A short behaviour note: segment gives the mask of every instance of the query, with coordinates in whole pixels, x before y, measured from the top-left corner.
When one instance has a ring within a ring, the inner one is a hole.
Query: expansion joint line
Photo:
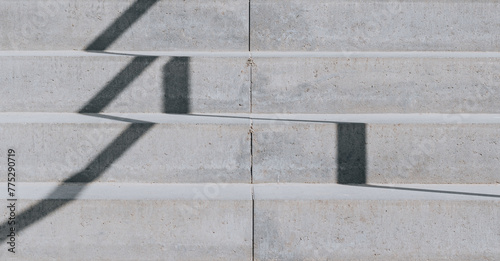
[[[249,24],[248,25],[248,50],[250,53],[251,49],[251,0],[249,0],[248,5],[248,20]]]
[[[254,193],[254,189],[253,185],[251,189],[252,199],[252,242],[252,261],[255,260],[255,223],[255,198]]]
[[[253,124],[253,120],[254,119],[250,118],[250,128],[249,132],[250,136],[250,168],[251,184],[255,183],[254,182],[253,173],[253,137],[254,133]],[[252,242],[252,260],[254,260],[255,240],[255,236],[254,238],[255,232],[254,226],[255,218],[255,208],[254,203],[255,205],[254,194],[254,189],[252,185]],[[251,96],[252,81],[250,81],[250,113],[252,113],[252,94]],[[252,65],[250,67],[250,77],[251,79],[251,74],[253,63],[252,61]]]
[[[252,92],[253,84],[253,70],[254,64],[251,51],[251,0],[249,0],[248,5],[248,42],[249,60],[248,58],[249,70],[250,83],[249,90],[249,111],[251,115],[253,112],[253,96]],[[251,242],[252,246],[252,260],[255,260],[255,206],[254,189],[252,185],[252,238]],[[251,183],[254,184],[253,173],[253,132],[254,134],[253,125],[253,119],[250,118],[250,169]]]

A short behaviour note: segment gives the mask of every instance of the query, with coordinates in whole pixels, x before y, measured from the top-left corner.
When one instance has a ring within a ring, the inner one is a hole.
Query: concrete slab
[[[394,54],[394,57],[381,57],[376,53],[359,54],[355,57],[336,57],[329,53],[323,53],[324,57],[253,57],[254,65],[252,73],[252,111],[258,113],[331,113],[335,114],[354,113],[498,113],[499,93],[499,81],[500,59],[494,56],[490,57],[454,56],[426,57],[427,53],[421,53],[422,58],[416,55],[407,57],[407,53]]]
[[[185,1],[180,0],[116,1],[102,1],[96,0],[75,2],[70,0],[50,1],[9,1],[2,1],[0,12],[0,34],[5,36],[0,39],[0,50],[81,50],[85,49],[98,50],[125,50],[158,51],[192,50],[213,51],[217,50],[232,51],[248,51],[248,42],[249,6],[247,0]]]
[[[27,57],[19,53],[12,56],[0,56],[0,83],[3,96],[0,111],[5,112],[77,112],[81,110],[88,112],[174,113],[219,112],[249,112],[250,70],[247,64],[248,56],[232,57],[193,57],[181,56],[171,57],[148,54],[126,55],[100,54],[91,55],[81,52],[52,53],[56,56],[46,56],[42,51]]]
[[[392,123],[367,123],[355,121],[356,117],[343,116],[345,121],[283,120],[253,120],[253,179],[255,183],[294,182],[317,183],[381,183],[385,184],[398,183],[448,184],[453,183],[476,184],[495,184],[500,182],[497,167],[500,149],[498,142],[498,123],[462,123],[459,117],[446,119],[451,121],[438,123],[401,123],[396,120]],[[401,116],[411,117],[403,114]]]
[[[252,51],[498,51],[500,47],[500,19],[498,15],[500,4],[496,1],[454,1],[444,0],[428,2],[424,1],[348,1],[337,0],[333,1],[316,0],[308,1],[296,0],[286,1],[252,0],[250,9],[251,13],[251,31],[250,35]]]
[[[500,206],[500,191],[498,185],[486,187],[481,186],[464,190],[458,186],[413,186],[413,190],[404,186],[390,188],[331,185],[259,185],[255,187],[255,260],[448,260],[492,260],[500,255],[500,237],[499,230],[500,220],[498,210]],[[480,192],[485,190],[491,192],[496,191],[495,195],[475,195],[466,193],[473,191]]]
[[[0,126],[0,149],[15,149],[20,172],[19,181],[30,182],[52,182],[68,180],[75,182],[107,181],[112,182],[165,183],[192,182],[196,183],[205,182],[250,182],[250,121],[244,119],[228,121],[228,120],[211,118],[203,120],[199,117],[178,115],[173,116],[158,114],[149,118],[156,121],[143,121],[122,117],[103,115],[54,114],[32,114],[21,120],[23,114],[17,114],[17,123],[3,122]],[[29,121],[37,116],[41,118],[51,117],[52,121],[45,122]]]
[[[65,259],[92,260],[252,260],[252,207],[250,187],[242,185],[225,188],[224,184],[184,185],[148,185],[118,183],[65,185],[50,183],[27,184],[19,183],[19,187],[15,210],[16,216],[15,254],[8,252],[5,235],[11,226],[5,223],[11,211],[2,211],[2,241],[4,246],[0,254],[1,260],[61,260]],[[60,192],[64,191],[69,193],[53,193],[49,198],[41,197],[41,193],[31,191],[38,188],[42,190],[52,188]],[[74,196],[75,191],[86,191]],[[4,182],[1,187],[7,187]]]

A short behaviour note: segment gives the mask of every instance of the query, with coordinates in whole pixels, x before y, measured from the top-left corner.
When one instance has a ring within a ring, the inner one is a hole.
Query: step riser
[[[0,12],[0,23],[4,26],[0,27],[0,34],[5,36],[0,39],[0,49],[5,50],[81,50],[85,49],[98,50],[112,49],[117,50],[159,50],[244,51],[248,50],[248,0],[229,1],[221,0],[207,2],[174,0],[168,1],[151,0],[147,1],[102,1],[94,0],[77,2],[68,0],[56,1],[5,1]]]
[[[479,183],[494,184],[500,182],[498,174],[498,161],[500,154],[498,124],[355,124],[347,123],[337,124],[333,123],[289,122],[278,122],[254,120],[253,127],[253,180],[258,183],[289,182],[322,183],[407,183],[439,184],[460,183],[470,184]]]
[[[450,183],[481,184],[494,184],[500,182],[497,173],[497,166],[500,148],[498,142],[498,124],[410,124],[314,123],[280,122],[253,120],[253,145],[250,144],[250,120],[239,120],[235,123],[202,123],[211,117],[198,117],[193,123],[175,121],[153,125],[116,123],[15,123],[3,124],[0,128],[2,132],[1,144],[4,149],[12,148],[17,151],[22,172],[21,181],[62,181],[69,178],[74,182],[81,181],[163,182],[251,182],[250,169],[253,165],[253,181],[259,183],[290,182],[323,183],[401,183],[446,184]],[[143,176],[136,173],[148,173]]]
[[[393,186],[359,185],[353,186],[320,184],[316,185],[300,184],[268,184],[254,186],[254,220],[255,260],[446,260],[493,260],[500,255],[500,234],[498,228],[500,224],[500,190],[498,185],[405,185]]]
[[[259,200],[255,201],[255,260],[437,260],[493,260],[500,255],[500,236],[498,229],[500,225],[500,201],[491,202],[481,201],[448,201],[432,200],[427,201],[413,200],[408,201],[396,200],[383,201],[368,200],[362,201],[346,200],[310,201],[298,200],[294,201]]]
[[[402,50],[459,51],[500,51],[499,35],[500,21],[497,15],[500,8],[497,2],[459,2],[444,1],[437,3],[417,2],[351,3],[339,2],[315,4],[298,0],[276,3],[261,0],[251,2],[251,50],[260,51],[276,50],[281,51],[393,51]],[[5,10],[15,10],[3,13],[4,20],[1,33],[6,36],[0,43],[3,50],[67,50],[91,48],[100,50],[108,48],[119,50],[133,49],[138,50],[248,50],[248,35],[249,9],[248,1],[218,1],[201,5],[195,2],[189,3],[178,1],[150,1],[146,3],[115,1],[104,3],[95,0],[78,3],[67,1],[47,2],[39,1],[24,5],[18,2],[7,2]],[[137,11],[133,15],[127,12],[129,7]],[[318,21],[317,16],[326,18]],[[105,33],[108,26],[112,29]],[[422,22],[414,23],[415,19]]]
[[[40,260],[55,258],[70,259],[76,255],[83,260],[119,259],[124,260],[188,260],[199,259],[250,260],[252,256],[252,237],[255,245],[254,254],[256,260],[325,259],[343,260],[348,259],[377,260],[405,259],[428,260],[462,260],[493,259],[500,254],[499,216],[500,200],[499,186],[472,185],[423,185],[387,187],[381,186],[367,186],[280,184],[253,185],[239,184],[156,184],[97,183],[87,184],[17,183],[15,210],[7,209],[2,215],[1,231],[6,231],[12,226],[5,223],[13,210],[16,218],[16,260],[31,260],[34,252]],[[10,260],[12,254],[2,250],[0,257]],[[0,239],[11,240],[6,232]],[[62,248],[56,255],[50,249]],[[51,239],[39,241],[41,237]]]
[[[104,0],[7,0],[0,4],[0,120],[0,168],[5,172],[0,199],[4,204],[0,217],[0,260],[415,260],[496,260],[500,255],[500,179],[498,173],[500,129],[500,2],[496,0],[375,1],[313,0]]]
[[[284,2],[263,0],[252,0],[251,5],[251,50],[258,51],[462,51],[498,51],[500,47],[500,18],[498,14],[500,6],[496,1],[384,1],[332,1],[316,0],[312,1],[294,0]]]
[[[496,105],[500,103],[499,84],[500,59],[495,58],[372,58],[254,58],[252,93],[253,112],[262,113],[437,113],[495,113],[500,111]]]
[[[146,124],[127,124],[123,123],[109,124],[88,123],[76,124],[0,124],[0,142],[2,150],[15,149],[20,174],[19,181],[62,181],[68,179],[73,182],[107,181],[130,182],[162,182],[166,183],[191,182],[244,182],[250,182],[250,143],[249,124],[226,124],[179,123],[150,125]]]
[[[250,112],[250,69],[245,58],[197,57],[132,57],[116,56],[94,57],[56,57],[1,57],[0,81],[5,87],[1,111],[74,112],[86,108],[87,112],[152,112],[185,113]],[[500,67],[500,60],[496,58],[447,59],[441,58],[350,58],[254,58],[255,66],[252,73],[252,102],[253,112],[262,113],[428,113],[432,112],[451,113],[498,113],[498,71]]]
[[[81,260],[193,260],[203,258],[207,260],[251,260],[251,244],[252,222],[251,201],[238,201],[228,200],[218,201],[184,200],[65,200],[59,199],[39,202],[31,200],[17,200],[17,229],[26,224],[34,224],[21,230],[15,237],[16,246],[14,255],[6,250],[7,244],[3,243],[0,258],[7,261],[15,255],[15,260],[32,260],[36,256],[37,260],[61,259],[72,260],[77,257]],[[32,205],[37,205],[28,215],[22,216],[23,211]],[[3,240],[7,232],[10,226],[1,227]],[[3,214],[2,223],[7,220],[7,214]]]
[[[77,112],[82,110],[86,112],[173,113],[221,112],[249,112],[250,68],[246,64],[248,58],[194,57],[160,57],[94,56],[66,57],[62,56],[44,57],[0,57],[0,83],[3,87],[1,112]]]
[[[15,201],[7,201],[4,194],[1,200],[14,205],[1,212],[0,241],[7,247],[0,254],[1,260],[32,260],[35,255],[37,260],[62,259],[74,260],[76,256],[80,260],[191,260],[203,258],[209,260],[250,260],[252,245],[252,216],[251,187],[243,184],[230,185],[226,184],[153,184],[119,183],[64,184],[50,183],[30,183],[16,182]],[[11,253],[6,250],[14,246],[16,253]],[[2,183],[0,187],[6,188],[8,184]],[[10,234],[11,227],[15,229],[14,234]]]

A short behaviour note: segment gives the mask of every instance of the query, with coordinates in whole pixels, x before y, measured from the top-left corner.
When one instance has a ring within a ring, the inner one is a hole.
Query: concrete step
[[[250,4],[251,50],[256,51],[496,51],[500,50],[500,4],[496,1],[449,1],[445,0],[435,1],[344,1],[336,0],[332,1],[316,0],[309,1],[297,0],[286,1],[252,0]]]
[[[352,114],[342,115],[253,114],[252,170],[254,183],[290,182],[309,183],[380,183],[467,184],[500,184],[497,165],[500,157],[500,146],[498,132],[500,121],[500,115],[496,114]]]
[[[0,50],[7,50],[145,50],[158,51],[189,50],[212,51],[218,50],[233,51],[248,51],[249,14],[249,4],[247,0],[186,1],[180,0],[119,0],[103,1],[99,0],[77,1],[68,0],[48,1],[41,0],[31,1],[10,1],[1,2],[0,15],[0,34],[4,36],[0,40]]]
[[[1,112],[107,112],[154,113],[241,112],[250,112],[250,66],[247,65],[249,53],[188,53],[184,52],[166,53],[141,52],[129,53],[60,52],[0,52],[0,83],[3,95],[0,99],[3,104],[0,108]]]
[[[89,182],[93,181],[155,183],[250,182],[251,155],[250,138],[250,119],[233,119],[184,115],[154,114],[113,114],[37,113],[5,113],[0,115],[0,145],[2,150],[15,149],[20,173],[19,181],[32,182]]]
[[[7,201],[4,192],[1,197],[5,205],[16,204],[10,209],[3,207],[1,214],[1,236],[2,248],[0,252],[0,259],[5,260],[205,260],[252,260],[252,198],[250,185],[204,184],[162,184],[100,183],[86,184],[26,183],[18,182],[16,188],[16,201]],[[14,235],[9,235],[10,228],[15,228]],[[0,187],[6,189],[8,184],[2,183]],[[13,247],[14,254],[7,250]]]
[[[208,182],[246,183],[252,181],[258,183],[363,183],[482,184],[493,184],[500,183],[497,167],[500,154],[498,129],[500,124],[500,114],[353,114],[304,115],[234,114],[188,114],[184,115],[162,114],[87,114],[65,113],[1,113],[0,118],[0,144],[4,150],[11,148],[16,150],[24,173],[21,179],[26,182],[85,182],[96,181],[123,182],[193,183]]]
[[[116,53],[62,52],[9,52],[0,52],[0,83],[4,87],[1,112],[95,112],[168,113],[247,113],[251,111],[258,113],[320,113],[324,114],[353,113],[499,113],[497,106],[499,85],[500,53],[391,52],[367,52],[353,53],[346,57],[344,53],[325,52],[321,53],[241,52],[120,52]]]
[[[252,53],[254,65],[252,71],[252,111],[258,113],[439,113],[498,113],[500,83],[500,53],[434,52],[396,52],[324,53],[274,53],[256,52]]]
[[[254,230],[255,260],[496,260],[500,254],[500,185],[429,185],[369,186],[315,185],[296,184],[284,185],[269,184],[255,187],[254,218]]]
[[[14,198],[2,193],[0,197],[6,204],[15,203],[15,209],[4,208],[0,227],[4,232],[15,226],[15,256],[6,250],[0,252],[1,260],[31,260],[36,256],[38,260],[72,259],[76,256],[83,260],[252,260],[252,246],[254,260],[456,260],[494,260],[500,253],[500,214],[500,185],[388,185],[264,184],[160,184],[116,183],[30,183],[18,182]],[[12,240],[8,233],[2,233],[3,244]],[[14,211],[16,224],[7,224]],[[8,184],[2,183],[0,187],[6,188]]]

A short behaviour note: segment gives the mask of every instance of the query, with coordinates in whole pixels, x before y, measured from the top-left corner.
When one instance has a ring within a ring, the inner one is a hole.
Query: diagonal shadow
[[[155,4],[160,0],[138,0],[133,4],[117,19],[103,32],[91,43],[84,49],[87,51],[101,51],[106,49],[114,42],[127,30],[141,17]]]
[[[399,190],[408,191],[424,192],[433,193],[451,194],[458,195],[475,196],[482,197],[487,197],[500,198],[500,195],[491,194],[477,193],[466,192],[454,191],[441,190],[425,189],[415,188],[401,187],[397,187],[378,185],[364,184],[362,185],[352,185],[355,186],[359,186],[372,188],[385,189]]]
[[[137,56],[119,73],[105,86],[89,101],[77,112],[81,113],[99,113],[109,104],[122,92],[147,68],[159,57],[156,56]]]
[[[81,182],[88,183],[94,181],[99,177],[136,142],[149,130],[154,126],[154,123],[133,123],[112,142],[81,171],[66,179],[61,183]],[[33,206],[17,215],[16,216],[16,234],[34,224],[42,219],[46,216],[74,200],[79,193],[83,190],[83,187],[78,186],[68,194],[68,191],[59,186],[52,192],[48,198],[59,195],[64,192],[70,197],[66,200],[50,200],[46,199],[42,200]],[[9,223],[5,221],[0,227],[1,231],[8,231]],[[0,242],[6,241],[9,236],[5,232],[0,235]]]
[[[89,183],[96,180],[134,144],[150,130],[156,124],[152,122],[142,121],[114,116],[94,114],[100,112],[110,103],[151,64],[159,57],[156,56],[136,56],[131,62],[106,85],[103,89],[81,108],[78,112],[85,115],[127,122],[131,124],[82,170],[61,182],[64,183]],[[164,67],[164,77],[163,88],[166,93],[164,103],[172,103],[176,105],[164,104],[165,112],[182,113],[189,113],[189,59],[185,57],[173,57]],[[93,50],[102,51],[108,47],[150,8],[159,0],[137,0],[133,5],[85,49],[89,51]],[[34,224],[58,209],[74,200],[79,193],[83,190],[84,186],[78,186],[68,195],[68,199],[60,200],[44,199],[17,215],[16,234]],[[60,186],[50,193],[48,199],[67,191]],[[7,231],[9,225],[7,220],[0,225],[0,231]],[[0,243],[8,239],[8,234],[4,233],[0,235]]]
[[[108,115],[90,113],[96,111],[98,112],[108,105],[119,92],[123,91],[152,61],[158,57],[137,57],[140,58],[148,58],[145,60],[141,60],[140,65],[141,70],[132,70],[131,68],[139,65],[129,65],[116,76],[112,81],[112,88],[109,84],[104,87],[105,91],[100,92],[104,97],[97,95],[82,109],[78,112],[87,116],[104,118],[131,123],[130,126],[124,131],[111,143],[81,171],[62,181],[62,183],[89,183],[96,180],[135,143],[149,131],[156,124],[152,122],[143,121]],[[165,92],[164,106],[165,112],[176,113],[189,113],[189,58],[183,57],[173,57],[163,68],[164,79],[163,84],[163,88]],[[74,200],[79,193],[83,190],[84,186],[74,190],[67,200],[62,200],[44,199],[18,215],[18,220],[16,229],[17,233],[30,226],[56,210]],[[61,194],[64,188],[58,187],[51,193],[49,197]],[[0,231],[7,231],[9,225],[7,221],[0,225]],[[8,238],[7,233],[0,234],[0,243]],[[112,92],[117,89],[117,93]]]

